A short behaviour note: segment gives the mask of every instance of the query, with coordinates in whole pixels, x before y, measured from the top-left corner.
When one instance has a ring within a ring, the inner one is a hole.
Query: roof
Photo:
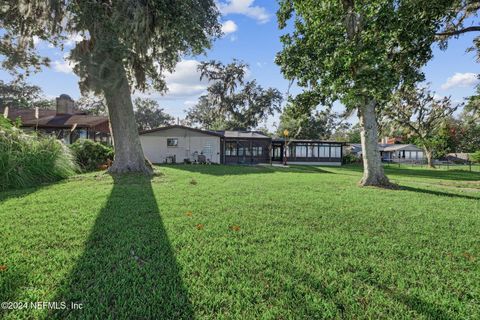
[[[314,139],[288,139],[288,142],[309,143],[315,143],[334,144],[340,144],[345,145],[345,142],[337,141],[320,140]],[[271,141],[276,142],[285,142],[286,139],[284,138],[275,138]]]
[[[378,144],[379,150],[380,151],[385,151],[390,152],[403,150],[410,151],[422,151],[422,149],[421,149],[415,145],[411,144]],[[361,152],[362,150],[362,145],[360,144],[350,144],[349,146],[351,147],[352,151],[357,152]]]
[[[243,131],[237,130],[239,131],[233,130],[227,130],[223,131],[214,131],[220,134],[224,137],[227,138],[239,138],[258,139],[271,139],[270,137],[259,131]]]
[[[167,130],[177,128],[188,130],[205,134],[215,136],[222,137],[222,135],[216,132],[194,128],[189,127],[181,125],[168,125],[166,126],[165,126],[148,130],[141,131],[139,134],[141,135],[150,133],[155,132]]]
[[[26,127],[30,127],[34,126],[52,128],[70,128],[75,124],[79,127],[93,127],[108,122],[108,117],[102,116],[88,115],[84,113],[66,114],[57,114],[55,110],[51,110],[39,109],[39,120],[35,118],[35,109],[9,109],[8,118],[14,121],[18,118],[21,118],[22,126]]]

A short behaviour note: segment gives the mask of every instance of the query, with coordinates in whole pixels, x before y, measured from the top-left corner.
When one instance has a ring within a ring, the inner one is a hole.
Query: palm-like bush
[[[76,169],[76,165],[68,148],[53,137],[44,137],[33,134],[28,134],[17,128],[10,126],[3,121],[0,125],[0,190],[33,186],[40,184],[52,182],[68,177],[74,174]]]

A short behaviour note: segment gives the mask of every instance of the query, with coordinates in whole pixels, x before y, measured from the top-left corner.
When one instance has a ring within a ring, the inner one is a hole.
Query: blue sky
[[[194,104],[206,87],[206,83],[200,82],[196,67],[199,61],[214,59],[228,63],[234,58],[242,60],[251,65],[248,73],[249,79],[256,79],[263,87],[276,87],[283,93],[287,93],[288,83],[282,76],[279,67],[275,65],[274,60],[275,54],[281,50],[280,35],[285,32],[278,30],[275,13],[277,9],[277,1],[267,0],[221,0],[220,5],[224,27],[225,36],[214,43],[212,48],[205,55],[194,57],[185,57],[178,65],[175,73],[167,75],[167,83],[171,91],[164,96],[157,93],[151,93],[150,97],[156,99],[167,112],[176,117],[183,118],[185,109]],[[474,93],[474,87],[478,80],[475,75],[479,73],[479,65],[475,60],[475,53],[466,53],[466,49],[472,45],[473,34],[466,34],[459,38],[451,40],[447,51],[442,51],[434,46],[434,57],[426,66],[424,70],[428,81],[439,96],[447,96],[451,95],[453,100],[459,102]],[[41,87],[48,97],[54,97],[66,92],[76,100],[80,95],[77,83],[78,78],[71,72],[68,63],[64,60],[64,56],[72,47],[76,38],[72,38],[71,42],[67,44],[65,53],[44,43],[37,43],[40,53],[50,57],[53,62],[50,68],[44,68],[42,72],[31,77],[28,81]],[[273,129],[273,124],[278,122],[278,114],[267,121],[267,126]],[[0,78],[8,81],[9,75],[0,70]],[[300,92],[298,88],[293,88],[290,93]],[[355,122],[354,118],[350,121]]]

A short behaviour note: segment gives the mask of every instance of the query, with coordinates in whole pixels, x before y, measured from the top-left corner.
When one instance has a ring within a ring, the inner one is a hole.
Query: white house
[[[220,154],[221,134],[213,132],[177,125],[173,125],[140,132],[140,139],[144,153],[147,159],[154,163],[177,162],[184,162],[187,158],[190,162],[198,159],[198,155],[204,155],[207,161],[214,163],[220,163]]]

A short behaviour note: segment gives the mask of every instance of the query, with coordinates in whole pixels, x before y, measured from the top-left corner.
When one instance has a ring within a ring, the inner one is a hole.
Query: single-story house
[[[153,163],[165,163],[169,162],[176,163],[180,163],[188,161],[194,162],[198,161],[198,156],[201,155],[205,156],[206,161],[213,163],[221,163],[221,143],[222,135],[216,132],[197,129],[179,125],[167,126],[140,132],[140,140],[146,158]]]
[[[56,110],[44,109],[38,109],[38,112],[34,109],[8,109],[7,117],[14,122],[18,119],[20,119],[22,129],[27,130],[35,130],[41,133],[53,135],[67,144],[71,144],[80,138],[90,139],[96,141],[101,141],[107,143],[111,143],[109,121],[108,117],[91,115],[76,110],[74,102],[68,95],[62,94],[56,100]],[[1,113],[6,112],[3,107]]]
[[[385,162],[420,162],[424,160],[424,151],[418,147],[412,144],[378,144],[381,160]],[[360,158],[362,157],[362,148],[361,144],[351,144],[347,147],[351,153]]]
[[[342,143],[337,142],[314,140],[274,139],[258,131],[229,130],[225,131],[212,131],[197,129],[179,125],[173,125],[140,132],[140,139],[145,156],[153,163],[184,162],[199,162],[199,156],[204,158],[207,162],[223,164],[252,164],[276,162],[283,163],[286,159],[289,164],[342,165]]]

